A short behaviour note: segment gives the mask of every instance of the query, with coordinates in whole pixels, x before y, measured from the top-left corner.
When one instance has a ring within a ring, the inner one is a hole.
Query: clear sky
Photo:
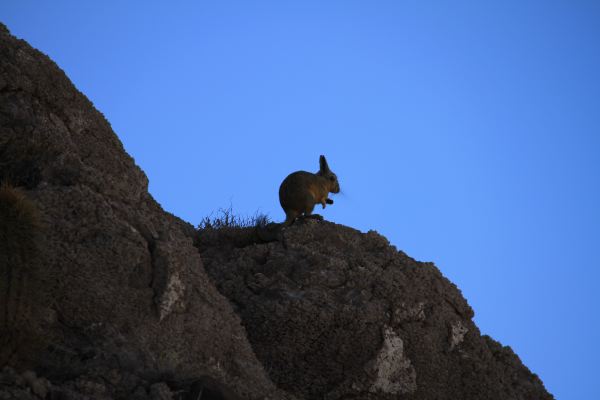
[[[240,214],[268,213],[273,220],[284,220],[277,196],[279,183],[293,170],[318,170],[318,155],[325,154],[333,171],[338,174],[343,192],[323,213],[326,219],[365,231],[373,229],[388,237],[393,244],[418,260],[433,261],[462,291],[475,311],[479,329],[512,348],[560,400],[599,398],[600,274],[600,1],[552,1],[174,1],[60,1],[2,0],[0,18],[14,34],[51,56],[108,119],[128,150],[150,178],[150,191],[165,209],[194,224],[213,211],[230,205]]]

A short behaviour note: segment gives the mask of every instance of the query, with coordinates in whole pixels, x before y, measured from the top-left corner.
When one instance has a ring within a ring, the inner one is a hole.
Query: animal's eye
[[[335,181],[336,178],[334,176],[330,176],[329,178],[331,181]]]

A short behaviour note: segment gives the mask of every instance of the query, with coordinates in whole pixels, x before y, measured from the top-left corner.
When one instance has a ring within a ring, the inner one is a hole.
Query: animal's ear
[[[324,155],[320,155],[319,163],[320,165],[320,171],[324,173],[330,171],[327,161]]]

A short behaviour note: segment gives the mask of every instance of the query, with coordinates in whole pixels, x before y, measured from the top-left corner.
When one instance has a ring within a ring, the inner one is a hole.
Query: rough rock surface
[[[498,399],[552,399],[538,378],[527,369],[513,352],[481,334],[472,321],[473,311],[454,284],[448,281],[433,264],[417,262],[389,244],[387,240],[375,232],[362,233],[350,228],[308,218],[283,230],[278,241],[264,243],[248,229],[200,230],[196,241],[206,269],[224,295],[228,297],[242,318],[254,350],[274,381],[279,387],[305,399]]]
[[[245,331],[229,303],[215,288],[204,270],[198,253],[189,235],[194,229],[162,210],[147,192],[147,178],[126,153],[107,121],[49,58],[13,36],[0,23],[0,179],[20,188],[37,207],[44,227],[38,246],[43,270],[37,278],[45,282],[44,292],[50,297],[43,309],[46,350],[26,360],[19,349],[10,349],[8,363],[19,370],[31,367],[51,383],[54,391],[70,398],[167,398],[167,389],[191,395],[198,390],[225,398],[259,398],[277,393],[247,341]],[[2,282],[10,284],[8,266],[0,265]],[[10,307],[6,298],[0,298],[0,309]],[[0,336],[11,327],[0,326]]]
[[[49,58],[14,37],[0,23],[0,180],[17,187],[0,201],[0,216],[17,215],[12,221],[26,221],[27,213],[13,213],[16,204],[35,207],[36,222],[28,225],[37,232],[29,238],[27,227],[1,220],[0,269],[0,399],[294,399],[551,399],[539,379],[523,366],[513,351],[480,334],[472,321],[473,313],[457,288],[444,278],[434,265],[417,262],[396,249],[375,232],[362,233],[346,227],[315,220],[301,221],[284,230],[206,229],[198,231],[160,208],[147,191],[147,178],[126,153],[107,122]],[[29,310],[27,319],[16,318],[23,309]],[[24,302],[24,293],[37,298]]]

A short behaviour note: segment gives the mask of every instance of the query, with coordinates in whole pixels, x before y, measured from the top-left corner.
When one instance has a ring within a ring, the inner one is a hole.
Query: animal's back
[[[279,193],[279,198],[281,206],[286,212],[291,210],[299,212],[303,212],[308,208],[314,205],[314,198],[311,192],[312,181],[314,180],[315,175],[312,173],[304,171],[296,171],[286,177],[280,186]]]

